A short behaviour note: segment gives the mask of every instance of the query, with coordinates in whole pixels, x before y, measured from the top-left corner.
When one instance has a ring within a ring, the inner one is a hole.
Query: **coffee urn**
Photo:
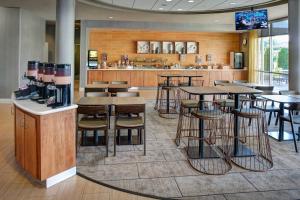
[[[39,63],[38,68],[37,77],[37,81],[36,85],[37,87],[37,91],[39,95],[39,99],[38,102],[40,103],[44,103],[45,95],[45,85],[43,81],[44,69],[45,63]]]
[[[39,62],[37,61],[28,61],[27,67],[27,71],[25,75],[28,80],[29,78],[30,82],[28,84],[28,88],[30,89],[30,93],[33,94],[37,92],[37,86],[36,88],[37,83],[37,79],[38,71]]]
[[[60,107],[69,106],[71,103],[71,65],[69,64],[57,64],[56,66],[56,70],[54,80],[56,89],[55,100],[55,104],[51,106],[53,107]]]
[[[54,87],[55,89],[54,83],[55,65],[52,63],[45,63],[44,68],[44,72],[42,80],[45,86],[44,89],[44,99],[49,99],[49,98],[54,96],[55,94],[55,92]]]

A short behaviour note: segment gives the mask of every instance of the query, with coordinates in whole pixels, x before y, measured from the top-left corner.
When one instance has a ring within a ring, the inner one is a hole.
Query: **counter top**
[[[248,70],[247,68],[241,69],[149,69],[146,68],[142,69],[136,69],[138,68],[132,69],[123,69],[113,68],[109,68],[107,69],[86,69],[89,71],[120,71],[165,71],[163,70],[168,71],[235,71]]]
[[[52,109],[51,107],[48,107],[44,104],[38,104],[38,103],[31,100],[17,100],[14,98],[12,98],[13,103],[19,108],[25,111],[35,115],[45,115],[60,112],[77,108],[79,106],[75,104],[65,107],[61,107]]]

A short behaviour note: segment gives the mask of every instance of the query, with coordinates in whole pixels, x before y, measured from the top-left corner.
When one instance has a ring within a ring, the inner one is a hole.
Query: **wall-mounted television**
[[[262,29],[267,29],[268,27],[268,13],[267,9],[263,9],[259,10],[248,11],[236,12],[235,14],[235,18],[236,30],[243,30]]]

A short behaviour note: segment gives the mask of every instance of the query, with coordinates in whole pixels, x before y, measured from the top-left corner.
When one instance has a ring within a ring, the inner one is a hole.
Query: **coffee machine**
[[[54,91],[54,95],[49,98],[48,105],[54,108],[59,107],[69,106],[71,103],[71,65],[69,64],[57,64],[55,70],[54,82],[55,86],[49,89]]]

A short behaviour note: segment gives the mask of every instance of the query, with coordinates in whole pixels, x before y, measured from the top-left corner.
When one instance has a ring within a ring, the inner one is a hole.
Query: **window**
[[[284,90],[288,90],[288,47],[289,37],[287,33],[288,27],[288,20],[280,21],[270,23],[270,28],[268,31],[264,30],[260,35],[258,42],[259,42],[258,48],[258,64],[257,68],[258,76],[258,83],[265,85],[273,85],[275,91]]]

